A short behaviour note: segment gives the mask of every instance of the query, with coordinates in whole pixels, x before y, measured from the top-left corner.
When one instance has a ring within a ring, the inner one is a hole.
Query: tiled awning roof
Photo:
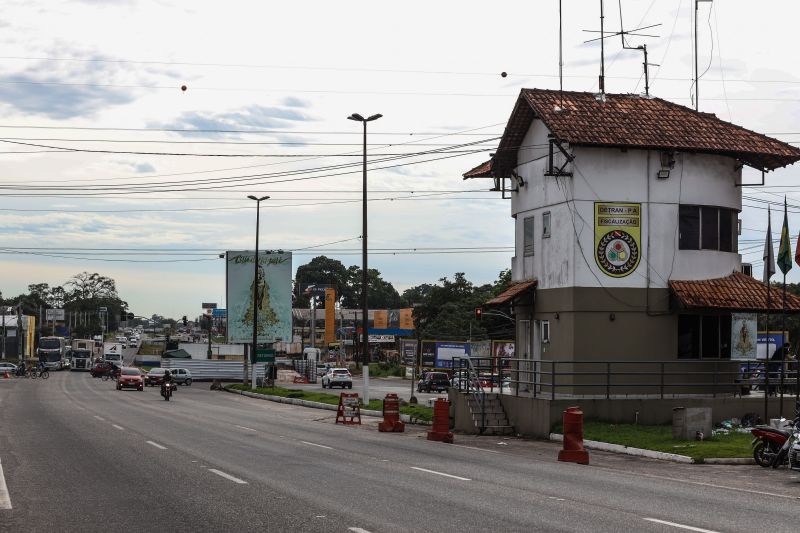
[[[463,174],[463,179],[478,178],[484,178],[491,177],[492,165],[492,160],[488,160]]]
[[[690,309],[715,309],[748,312],[767,312],[767,286],[763,283],[738,271],[726,277],[713,279],[692,281],[670,281],[669,286],[683,307]],[[773,288],[771,292],[769,310],[781,312],[783,299],[781,290]],[[787,292],[786,297],[786,311],[790,313],[800,313],[800,298]]]
[[[493,169],[496,175],[505,176],[517,165],[517,152],[534,117],[540,119],[559,141],[573,145],[678,151],[693,153],[721,154],[758,169],[771,170],[800,161],[800,148],[791,145],[722,120],[712,114],[700,112],[659,98],[649,98],[631,94],[605,94],[601,100],[594,93],[535,89],[522,89],[498,147]]]
[[[493,298],[487,301],[484,305],[489,306],[496,306],[505,305],[512,302],[525,294],[530,290],[534,289],[537,284],[537,280],[533,279],[514,283],[508,287],[505,291]]]

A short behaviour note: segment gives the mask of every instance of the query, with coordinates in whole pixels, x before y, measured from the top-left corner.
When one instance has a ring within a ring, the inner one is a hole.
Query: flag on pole
[[[763,282],[768,284],[771,276],[775,274],[775,264],[774,253],[771,234],[771,213],[768,207],[768,229],[767,229],[765,245],[763,253],[763,260],[764,264],[763,269]]]
[[[786,199],[785,197],[784,206],[784,218],[781,232],[781,236],[777,260],[777,264],[784,276],[791,268],[791,253],[790,248],[791,246],[788,225],[788,217]]]

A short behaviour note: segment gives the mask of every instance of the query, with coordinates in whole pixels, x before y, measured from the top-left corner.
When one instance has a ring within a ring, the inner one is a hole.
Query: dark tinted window
[[[678,358],[699,358],[700,318],[698,315],[679,315],[678,319],[679,323],[678,328]]]
[[[720,209],[719,247],[719,251],[732,252],[737,251],[737,225],[738,219],[735,211],[726,209]]]
[[[681,205],[679,209],[679,249],[683,249],[694,250],[699,249],[699,241],[700,221],[699,208],[696,206],[685,206]]]
[[[701,245],[702,249],[715,250],[719,250],[719,209],[712,207],[701,207],[701,224],[702,232]]]
[[[719,316],[702,316],[702,357],[707,358],[715,358],[720,356],[720,339]]]

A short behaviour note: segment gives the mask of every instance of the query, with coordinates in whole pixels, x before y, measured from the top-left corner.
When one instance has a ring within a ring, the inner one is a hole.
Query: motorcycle
[[[759,466],[764,467],[772,466],[774,459],[779,453],[783,446],[791,436],[791,431],[788,429],[780,429],[769,426],[761,425],[751,428],[751,432],[754,437],[751,443],[754,459]]]
[[[162,383],[161,388],[161,394],[163,398],[168,402],[171,396],[177,388],[177,383],[172,382],[168,384],[166,383]]]

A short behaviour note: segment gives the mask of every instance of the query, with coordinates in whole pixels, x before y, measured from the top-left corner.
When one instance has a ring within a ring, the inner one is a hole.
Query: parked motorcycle
[[[761,425],[751,428],[751,432],[754,437],[751,443],[753,451],[753,456],[756,463],[762,467],[768,467],[772,465],[775,458],[779,453],[783,446],[791,436],[791,431],[788,429],[780,429],[769,426]]]
[[[776,468],[788,461],[790,469],[800,471],[800,416],[793,418],[792,425],[792,429],[790,437],[786,440],[774,458],[771,467]]]

